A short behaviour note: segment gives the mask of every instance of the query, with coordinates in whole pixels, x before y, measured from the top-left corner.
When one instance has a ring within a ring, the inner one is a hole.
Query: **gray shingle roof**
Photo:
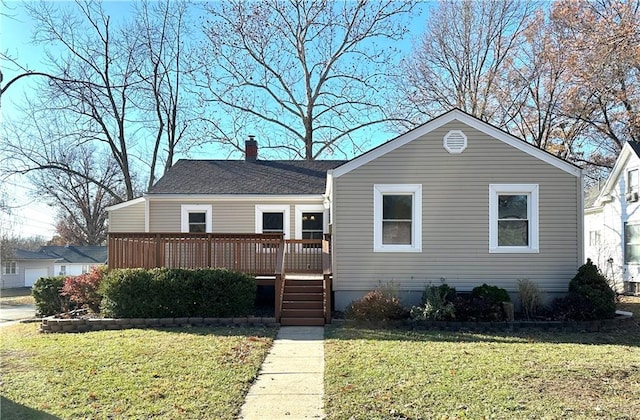
[[[107,260],[107,246],[44,246],[40,248],[40,252],[51,257],[63,260],[64,262],[71,263],[96,264],[104,264]]]
[[[585,190],[584,199],[584,208],[587,209],[593,207],[594,204],[599,195],[600,191],[600,186],[597,184]]]
[[[333,169],[346,162],[337,160],[311,161],[276,161],[187,160],[181,159],[149,190],[149,194],[256,194],[279,195],[312,194],[321,194],[325,192],[326,186],[326,174],[328,170]]]
[[[54,257],[38,252],[30,251],[21,249],[15,249],[13,255],[14,259],[19,260],[53,260],[58,258]]]
[[[632,149],[639,158],[640,156],[640,143],[639,143],[635,141],[628,141],[628,142]]]

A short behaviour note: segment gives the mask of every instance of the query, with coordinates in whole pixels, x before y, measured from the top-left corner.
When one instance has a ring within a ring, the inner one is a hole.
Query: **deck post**
[[[276,255],[275,284],[275,305],[275,311],[274,309],[276,321],[280,323],[283,298],[285,277],[284,272],[285,245],[285,241],[283,235],[279,242]]]
[[[324,305],[325,323],[330,325],[331,321],[331,317],[332,297],[331,298],[332,290],[332,283],[330,274],[323,274],[323,284],[325,301]]]
[[[323,279],[323,285],[325,301],[324,306],[325,321],[327,324],[331,323],[332,294],[332,275],[331,250],[330,236],[325,236],[325,238],[322,242],[322,257]]]
[[[156,256],[155,261],[155,267],[157,268],[162,267],[161,252],[161,235],[162,234],[158,233],[155,236],[155,252]]]

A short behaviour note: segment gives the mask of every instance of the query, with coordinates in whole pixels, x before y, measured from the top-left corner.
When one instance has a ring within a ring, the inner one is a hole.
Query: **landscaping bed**
[[[275,327],[279,326],[274,317],[245,317],[223,318],[190,317],[170,318],[97,318],[83,317],[81,318],[46,318],[42,320],[40,331],[46,333],[70,333],[109,330],[119,330],[135,328],[139,329],[165,327],[191,327],[214,326],[244,326],[248,325],[253,326],[260,326]]]

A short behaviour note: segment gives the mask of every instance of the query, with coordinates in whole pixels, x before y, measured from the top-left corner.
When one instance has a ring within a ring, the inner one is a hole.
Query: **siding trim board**
[[[135,199],[127,201],[113,205],[106,208],[107,211],[117,210],[131,206],[137,204],[144,202],[145,198],[144,197],[140,197]]]
[[[214,202],[259,202],[263,201],[288,203],[297,202],[310,202],[315,203],[319,201],[322,202],[326,199],[323,194],[313,195],[242,195],[226,194],[222,195],[204,194],[148,194],[144,197],[149,201],[164,201],[193,202],[197,201]]]

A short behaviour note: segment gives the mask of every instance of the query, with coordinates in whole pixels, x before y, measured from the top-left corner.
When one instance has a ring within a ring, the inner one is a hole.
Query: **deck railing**
[[[226,234],[204,233],[110,233],[108,237],[108,268],[154,268],[158,267],[177,268],[225,268],[253,275],[260,279],[258,284],[275,285],[275,317],[279,320],[283,297],[285,273],[315,273],[323,275],[325,294],[325,315],[329,322],[331,302],[331,277],[330,236],[326,235],[324,240],[284,240],[283,234]]]
[[[109,233],[109,255],[108,260],[109,268],[152,268],[156,267],[179,268],[199,268],[214,267],[225,268],[255,275],[274,275],[282,262],[282,254],[284,250],[282,234],[250,234],[146,233]]]
[[[282,267],[285,272],[310,273],[324,273],[327,269],[328,257],[330,246],[327,240],[302,239],[298,240],[284,240],[282,234],[227,234],[205,233],[110,233],[108,241],[109,256],[108,263],[110,268],[153,268],[157,267],[178,268],[199,268],[214,267],[225,268],[260,276],[275,275]]]

